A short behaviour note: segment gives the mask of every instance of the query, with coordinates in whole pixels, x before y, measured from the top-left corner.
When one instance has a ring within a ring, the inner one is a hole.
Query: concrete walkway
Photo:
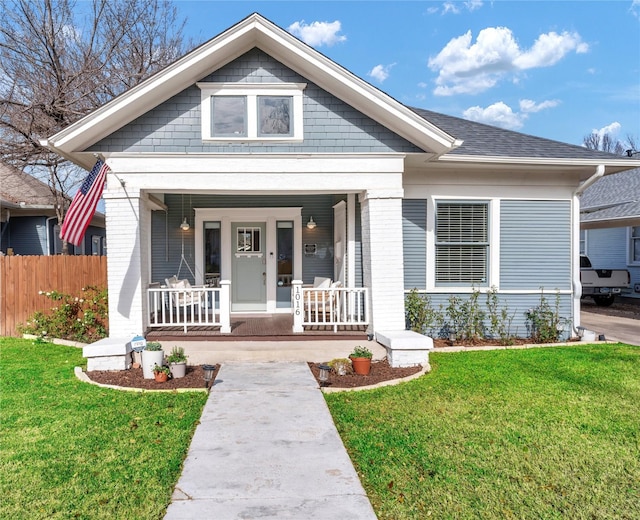
[[[182,473],[165,516],[165,520],[208,518],[219,520],[236,519],[375,519],[375,515],[334,425],[323,397],[306,363],[296,362],[280,363],[227,363],[222,366],[208,399],[185,461]]]
[[[611,316],[583,311],[581,313],[581,325],[587,329],[595,331],[598,336],[603,334],[607,340],[613,341],[617,341],[633,345],[640,345],[640,320],[615,316]]]

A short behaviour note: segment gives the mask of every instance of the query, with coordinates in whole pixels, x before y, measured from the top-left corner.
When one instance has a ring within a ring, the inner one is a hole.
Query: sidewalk
[[[238,519],[334,519],[339,518],[375,520],[375,515],[333,423],[323,397],[306,363],[229,363],[222,366],[208,399],[185,461],[183,470],[164,520],[213,518],[217,520]]]

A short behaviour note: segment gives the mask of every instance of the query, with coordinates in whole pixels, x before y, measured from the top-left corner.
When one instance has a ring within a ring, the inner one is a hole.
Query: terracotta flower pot
[[[167,374],[163,372],[158,372],[154,373],[155,382],[161,382],[159,383],[166,382],[168,379],[168,374]]]
[[[371,358],[362,358],[350,357],[352,364],[354,372],[359,375],[369,375],[371,367]]]

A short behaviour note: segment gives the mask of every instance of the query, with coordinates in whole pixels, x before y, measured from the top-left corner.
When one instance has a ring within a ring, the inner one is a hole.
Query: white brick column
[[[104,192],[107,235],[107,268],[109,303],[109,325],[110,337],[132,337],[145,332],[146,324],[143,311],[147,308],[146,295],[146,282],[143,286],[142,280],[148,280],[148,243],[150,231],[148,227],[148,210],[144,209],[139,190],[120,188]]]
[[[388,191],[368,191],[360,195],[362,236],[363,271],[364,285],[370,289],[371,324],[367,332],[372,333],[378,330],[405,330],[402,219],[402,190],[390,190]]]

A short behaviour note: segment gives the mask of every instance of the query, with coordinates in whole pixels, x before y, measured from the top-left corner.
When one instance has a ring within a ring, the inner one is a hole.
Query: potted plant
[[[174,346],[170,353],[167,357],[167,363],[169,363],[170,372],[173,378],[180,378],[186,376],[186,365],[187,357],[182,347]]]
[[[154,341],[147,342],[145,349],[142,352],[142,359],[143,377],[146,379],[153,379],[154,377],[153,369],[155,365],[162,366],[164,363],[164,354],[160,342]]]
[[[170,372],[169,367],[162,365],[158,365],[156,364],[153,368],[153,372],[156,382],[167,382]]]
[[[372,352],[366,347],[360,346],[356,346],[352,352],[349,357],[351,360],[354,372],[359,375],[369,375],[371,367]]]

